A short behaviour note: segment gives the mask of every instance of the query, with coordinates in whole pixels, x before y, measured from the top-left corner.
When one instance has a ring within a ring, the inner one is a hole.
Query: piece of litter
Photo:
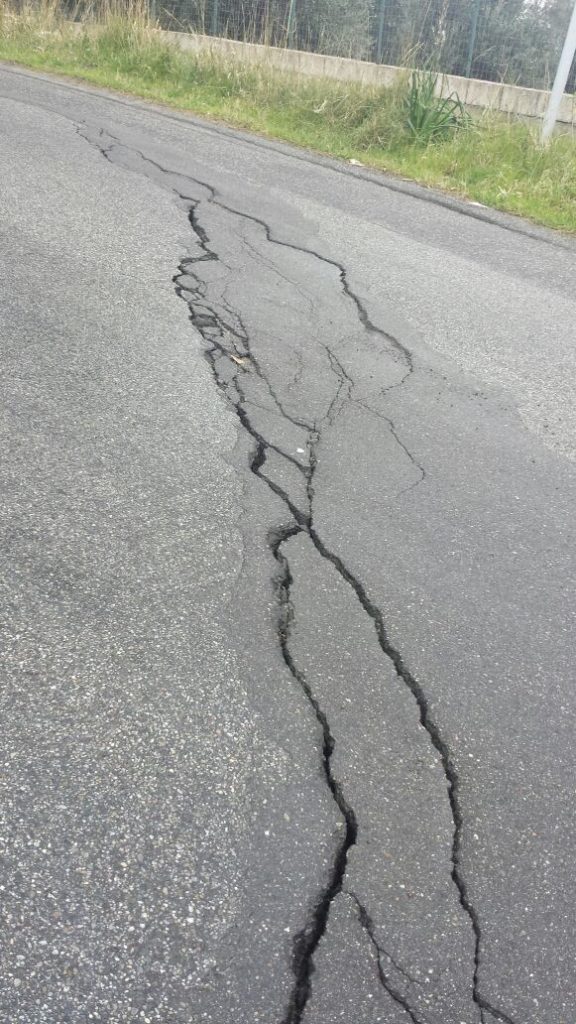
[[[356,166],[360,166],[360,167],[364,166],[361,162],[355,159],[350,159],[349,162],[352,165]]]
[[[305,452],[305,450],[301,448],[297,448],[296,451],[296,452],[300,454],[304,454]]]

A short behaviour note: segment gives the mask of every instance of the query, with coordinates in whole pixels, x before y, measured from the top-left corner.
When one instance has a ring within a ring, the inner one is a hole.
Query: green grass
[[[87,27],[73,33],[48,0],[45,7],[14,15],[4,9],[0,16],[0,58],[33,68],[64,74],[189,111],[334,156],[398,174],[567,232],[576,232],[576,142],[570,135],[557,136],[547,148],[540,148],[534,128],[493,117],[483,117],[470,126],[443,133],[426,144],[411,131],[408,104],[410,82],[387,89],[365,88],[357,85],[309,79],[184,54],[158,39],[142,18],[108,15],[104,27],[96,33]]]

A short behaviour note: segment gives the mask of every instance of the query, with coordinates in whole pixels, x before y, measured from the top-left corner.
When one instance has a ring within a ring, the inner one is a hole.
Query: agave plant
[[[414,141],[426,144],[436,141],[462,129],[471,127],[471,118],[456,92],[444,97],[440,95],[437,89],[438,75],[426,70],[412,72],[405,98],[406,126]]]

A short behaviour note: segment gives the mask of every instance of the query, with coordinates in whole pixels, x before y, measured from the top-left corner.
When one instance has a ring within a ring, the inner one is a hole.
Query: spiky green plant
[[[418,70],[411,74],[405,98],[406,128],[413,141],[426,145],[446,138],[461,130],[470,128],[472,121],[462,102],[456,92],[444,97],[438,87],[439,75],[427,70]]]

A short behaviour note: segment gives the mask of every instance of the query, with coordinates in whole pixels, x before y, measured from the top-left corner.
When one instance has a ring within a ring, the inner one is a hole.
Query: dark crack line
[[[244,427],[257,443],[250,464],[251,471],[266,483],[288,508],[296,524],[291,531],[307,533],[319,554],[333,565],[340,575],[353,589],[363,609],[372,619],[381,649],[394,666],[397,676],[410,690],[417,704],[421,724],[439,754],[448,786],[448,792],[454,828],[452,850],[452,878],[458,892],[460,903],[471,923],[475,940],[472,998],[481,1011],[488,1010],[505,1024],[514,1024],[511,1018],[499,1011],[494,1012],[491,1006],[480,994],[478,974],[480,962],[481,931],[477,913],[471,902],[460,866],[460,855],[463,820],[459,796],[459,779],[448,748],[431,716],[427,699],[420,685],[407,668],[400,654],[390,642],[380,610],[371,602],[365,589],[339,557],[328,549],[314,528],[310,512],[304,513],[295,506],[286,492],[262,472],[269,444],[254,428],[243,404],[239,401],[232,403]],[[295,985],[284,1024],[299,1024],[309,997],[314,953],[326,927],[331,903],[342,887],[348,848],[339,847],[330,881],[318,903],[307,926],[295,940],[293,966]],[[316,449],[320,435],[315,431],[310,438],[310,469],[308,479],[308,500],[313,495],[313,479],[316,468]],[[281,609],[279,638],[285,660],[290,658],[292,674],[304,685],[290,657],[287,644],[285,614]],[[275,538],[271,545],[274,558],[289,573],[288,565],[280,551],[282,541]],[[212,347],[208,353],[218,384],[229,397],[227,385],[219,378],[212,354],[220,348],[208,337]],[[197,218],[195,212],[190,218],[192,226]],[[327,750],[325,736],[324,759]],[[293,536],[290,531],[283,539]],[[339,791],[339,799],[345,800]],[[347,828],[348,839],[352,835]]]
[[[314,969],[313,957],[321,938],[325,933],[332,903],[341,890],[346,870],[349,849],[357,842],[357,821],[354,811],[345,799],[341,785],[334,777],[331,764],[335,743],[327,717],[317,700],[304,674],[299,671],[290,652],[289,641],[294,612],[291,597],[292,577],[288,560],[281,549],[286,541],[304,531],[301,526],[296,525],[271,533],[269,539],[270,548],[278,566],[275,586],[279,608],[278,631],[280,645],[284,661],[294,679],[298,682],[312,708],[322,733],[322,763],[326,782],[345,824],[344,834],[338,844],[327,883],[319,896],[306,925],[294,938],[292,967],[295,981],[283,1024],[298,1024],[302,1021],[305,1008],[311,993],[311,980]]]
[[[414,1024],[427,1024],[426,1018],[417,1014],[410,1005],[407,999],[395,986],[385,970],[383,963],[383,956],[386,956],[405,977],[409,978],[396,964],[392,957],[379,945],[375,935],[375,930],[373,922],[365,907],[353,892],[348,890],[348,894],[354,901],[360,923],[367,934],[374,949],[375,953],[379,979],[382,987],[394,1002],[402,1008]],[[412,983],[414,979],[409,979]]]
[[[352,380],[345,371],[339,360],[328,346],[323,345],[328,357],[331,369],[338,379],[338,386],[323,420],[330,426],[332,426],[341,408],[343,403],[351,398],[354,385]],[[342,392],[346,391],[346,398],[341,399]]]
[[[310,473],[309,467],[304,465],[298,460],[290,454],[286,452],[273,442],[265,440],[266,449],[273,451],[292,465],[298,470],[307,481]],[[241,408],[244,410],[247,404],[264,412],[270,412],[252,401],[247,399],[237,374],[231,382],[235,388],[238,395]],[[256,441],[265,441],[260,434],[252,428],[252,423],[249,428],[247,423],[244,423],[245,428],[249,431]],[[222,353],[227,355],[226,350],[222,349]]]
[[[309,525],[311,529],[313,514],[313,506],[315,493],[314,486],[314,479],[318,462],[318,449],[321,439],[321,434],[317,429],[310,433],[308,441],[309,463],[310,469],[306,483],[306,491],[308,506]]]
[[[340,264],[309,249],[271,237],[269,226],[262,219],[231,208],[221,202],[216,189],[209,183],[191,176],[171,171],[137,150],[133,150],[143,161],[148,163],[165,175],[184,178],[206,190],[211,204],[246,221],[254,223],[262,227],[267,241],[303,254],[308,254],[332,266],[338,270],[344,292],[356,305],[360,320],[368,331],[387,339],[397,349],[401,351],[411,372],[413,367],[411,353],[394,338],[372,324],[368,317],[360,300],[348,285],[345,268]],[[235,313],[242,329],[247,351],[259,376],[263,381],[281,414],[294,425],[309,431],[315,429],[311,424],[293,417],[287,412],[268,379],[263,372],[254,354],[250,349],[249,336],[238,313]],[[212,259],[213,255],[208,246],[208,238],[204,230],[197,231],[197,225],[191,217],[191,223],[203,249]],[[272,264],[243,236],[243,241],[256,257],[272,268]],[[196,218],[195,213],[200,201],[184,195],[174,188],[173,189],[180,199],[189,202]],[[296,284],[275,268],[279,277],[295,288],[300,297],[305,297]],[[339,365],[344,374],[343,368]]]
[[[358,915],[362,911],[364,915],[364,919],[360,921],[364,925],[364,920],[369,921],[374,934],[372,938],[379,951],[393,966],[397,972],[405,978],[409,985],[421,985],[418,979],[412,976],[392,955],[388,950],[386,950],[376,938],[376,927],[366,909],[357,895],[353,890],[347,888],[343,892],[347,895],[356,903]]]
[[[420,720],[440,758],[446,780],[453,823],[453,838],[451,854],[452,870],[451,875],[463,910],[469,918],[474,937],[474,965],[472,983],[472,999],[479,1009],[482,1021],[486,1011],[503,1024],[515,1024],[514,1020],[502,1011],[492,1006],[479,992],[479,976],[482,936],[478,914],[471,900],[461,867],[461,848],[463,817],[460,799],[460,781],[447,744],[431,715],[427,698],[420,684],[407,668],[401,654],[390,641],[380,609],[371,601],[365,588],[338,556],[327,548],[314,528],[310,511],[306,514],[296,507],[284,490],[262,473],[269,444],[253,427],[242,401],[234,402],[230,397],[227,383],[220,378],[215,363],[214,353],[228,354],[210,333],[199,327],[200,333],[209,346],[206,353],[216,381],[236,411],[242,425],[257,443],[250,460],[250,468],[284,503],[290,512],[296,525],[286,529],[306,532],[320,556],[329,561],[353,590],[366,614],[372,619],[381,649],[394,667],[397,677],[410,690],[418,708]],[[244,218],[260,226],[270,243],[312,256],[337,270],[343,292],[355,305],[358,317],[366,332],[378,336],[389,343],[403,359],[407,370],[402,380],[390,387],[399,387],[414,370],[411,352],[398,340],[373,324],[361,300],[350,286],[345,266],[314,250],[275,238],[267,222],[229,206],[218,199],[216,189],[207,183],[169,170],[134,149],[141,158],[168,176],[185,178],[206,189],[209,202],[232,215]],[[295,940],[298,956],[294,961],[295,986],[285,1024],[300,1024],[309,994],[314,952],[326,928],[331,901],[341,889],[347,854],[347,848],[343,856],[340,850],[337,859],[342,874],[338,882],[333,875],[327,891],[317,905],[311,924]],[[211,258],[221,260],[209,248],[207,234],[198,221],[197,210],[200,200],[188,197],[173,189],[180,199],[190,203],[189,219],[200,245]],[[315,452],[320,436],[315,430],[309,439],[310,455],[308,494],[313,493],[313,478],[316,467]],[[193,318],[192,300],[187,299],[179,282],[186,271],[183,260],[174,281],[178,295],[187,301]],[[100,150],[111,162],[110,151]],[[275,558],[280,546],[276,539],[272,542],[277,545]]]
[[[563,250],[574,251],[570,240],[538,227],[528,227],[513,215],[500,214],[488,208],[482,210],[463,200],[446,195],[429,187],[405,180],[399,181],[370,170],[353,169],[345,163],[306,151],[302,152],[296,147],[283,143],[276,143],[248,133],[236,131],[232,136],[234,143],[240,138],[242,145],[268,149],[286,156],[295,161],[324,168],[328,167],[335,174],[362,181],[381,189],[430,205],[446,209],[461,216],[479,221],[492,227]],[[229,140],[234,129],[209,123],[201,119],[195,119],[191,114],[183,115],[155,109],[155,115],[189,128]],[[12,101],[22,105],[54,112],[78,128],[77,120],[62,113],[61,109],[29,99]],[[18,67],[3,67],[5,72],[34,79],[43,77],[41,73]],[[61,90],[71,92],[84,91],[87,86],[51,80],[50,85]],[[118,95],[108,94],[105,99],[108,103],[123,107],[132,107],[133,102]]]
[[[356,307],[358,319],[368,334],[375,335],[386,341],[401,357],[407,368],[408,376],[413,370],[413,360],[411,351],[395,337],[376,325],[371,319],[363,302],[350,284],[345,266],[338,261],[318,252],[317,250],[275,237],[268,223],[260,217],[237,209],[223,202],[214,186],[203,180],[165,167],[135,148],[130,147],[108,135],[116,143],[127,151],[133,152],[145,163],[149,164],[165,176],[186,180],[206,190],[208,194],[208,201],[215,206],[232,215],[260,226],[264,232],[267,242],[312,257],[336,270],[338,274],[343,292]],[[192,203],[196,207],[199,201],[193,197],[184,196],[178,189],[171,186],[173,191],[183,200]],[[397,387],[404,383],[404,379],[389,387]],[[85,135],[81,135],[88,143],[92,141]],[[207,242],[207,238],[202,239],[199,234],[201,241]],[[111,160],[109,153],[103,153]]]
[[[426,477],[426,472],[424,468],[405,444],[399,435],[392,419],[384,414],[374,409],[366,403],[356,398],[352,398],[355,384],[336,355],[328,346],[324,345],[332,368],[340,382],[338,389],[332,400],[328,412],[324,418],[329,425],[333,425],[339,410],[336,409],[342,390],[346,387],[348,400],[376,416],[386,423],[392,436],[399,447],[405,454],[418,473],[418,478],[409,485],[401,490],[395,495],[395,499],[411,491],[421,484]]]
[[[181,284],[184,272],[180,271],[173,277],[176,293],[188,304],[190,320],[205,342],[211,346],[210,350],[206,353],[209,357],[213,372],[219,386],[230,400],[228,388],[232,383],[238,396],[238,402],[232,402],[244,427],[258,444],[262,444],[293,465],[307,478],[310,469],[274,443],[264,439],[253,427],[245,412],[246,398],[238,377],[240,368],[227,348],[218,336],[220,332],[225,333],[225,326],[216,313],[211,317],[204,316],[198,317],[193,307],[194,300],[192,289]],[[234,368],[234,374],[228,382],[220,376],[216,365],[219,358],[229,361]],[[282,500],[289,501],[285,492],[281,491]],[[266,478],[266,481],[271,488],[277,486]],[[295,513],[297,511],[294,505],[291,510]],[[186,270],[186,276],[190,276]]]
[[[418,479],[395,495],[395,499],[418,487],[425,480],[427,475],[425,469],[402,440],[399,435],[393,420],[381,412],[374,409],[366,403],[356,399],[357,404],[383,421],[388,425],[391,434],[398,445],[404,452],[409,460],[417,471],[419,475]]]
[[[208,237],[198,220],[197,211],[198,201],[190,203],[189,220],[200,247],[201,255],[184,257],[174,280],[178,293],[188,304],[191,321],[204,339],[209,341],[224,358],[230,359],[238,365],[221,339],[225,336],[231,336],[235,355],[241,359],[245,358],[266,388],[282,417],[297,427],[310,431],[309,424],[290,416],[284,408],[251,349],[249,335],[239,314],[232,311],[225,296],[223,303],[229,315],[236,319],[240,329],[234,327],[206,303],[202,303],[202,313],[198,316],[198,294],[205,300],[205,286],[194,270],[194,266],[207,260],[218,260],[216,254],[210,249]],[[298,471],[307,476],[310,471],[300,461],[271,442],[267,442],[267,447],[292,464]],[[245,393],[235,373],[234,382],[243,410],[248,402]],[[261,439],[251,430],[256,440]],[[243,372],[247,372],[246,368],[242,365]]]
[[[349,283],[347,271],[343,264],[318,252],[314,249],[292,243],[275,237],[266,221],[254,215],[236,209],[224,203],[218,197],[214,188],[203,183],[198,182],[211,190],[211,203],[231,214],[248,220],[258,225],[263,229],[267,241],[272,244],[314,257],[325,264],[334,268],[338,273],[343,292],[349,298],[356,308],[358,319],[368,334],[375,335],[388,342],[391,346],[401,357],[407,368],[407,376],[413,371],[413,359],[410,350],[395,337],[373,323],[362,301]],[[405,377],[400,383],[404,382]]]
[[[304,365],[301,353],[297,350],[294,354],[294,356],[298,364],[297,370],[292,379],[286,386],[288,390],[291,390],[300,384],[304,375]]]
[[[245,346],[246,352],[257,374],[260,378],[268,391],[281,416],[295,426],[307,431],[312,429],[311,424],[288,413],[282,403],[252,350],[248,333],[241,317],[238,313],[234,313],[240,325],[242,333],[241,337]],[[230,313],[233,313],[230,309],[225,289],[222,299],[223,303]]]
[[[354,386],[354,381],[347,372],[341,362],[332,350],[327,345],[323,345],[329,357],[333,370],[335,366],[337,371],[335,371],[340,378],[343,384],[346,382],[349,389],[349,393],[351,393]]]
[[[244,232],[242,232],[241,239],[243,244],[253,255],[256,261],[261,263],[265,267],[273,273],[282,281],[289,285],[303,301],[307,304],[310,314],[314,311],[315,305],[313,300],[297,282],[281,272],[272,260],[267,260],[260,251],[250,241]]]
[[[505,1024],[515,1024],[514,1020],[500,1010],[493,1007],[479,992],[479,975],[482,935],[478,914],[471,900],[461,867],[461,847],[463,823],[463,816],[460,799],[460,780],[448,747],[431,715],[428,700],[420,684],[408,669],[401,654],[390,641],[381,611],[370,599],[364,587],[351,572],[340,558],[328,549],[311,523],[309,530],[309,536],[322,557],[330,561],[355,592],[362,607],[373,621],[380,647],[393,666],[397,676],[410,690],[418,708],[420,723],[427,733],[433,746],[439,754],[448,787],[448,795],[453,823],[453,838],[451,854],[452,869],[451,876],[458,893],[460,904],[470,921],[474,937],[474,963],[472,985],[472,999],[481,1012],[486,1010]]]
[[[321,425],[327,424],[332,426],[339,412],[338,405],[341,399],[341,392],[347,390],[347,399],[350,399],[354,385],[353,381],[346,373],[341,363],[328,346],[323,345],[328,357],[330,366],[338,381],[336,390],[326,412],[322,418]],[[314,479],[318,463],[318,451],[321,440],[321,431],[315,423],[314,428],[310,431],[308,439],[309,463],[310,469],[307,478],[306,490],[310,523],[312,523],[315,492]]]
[[[288,421],[297,427],[307,431],[311,429],[310,424],[288,413],[282,403],[252,350],[249,337],[242,319],[239,314],[232,311],[227,298],[225,289],[221,299],[224,307],[230,315],[235,316],[240,326],[240,332],[236,331],[222,319],[221,322],[240,343],[243,347],[243,352],[237,351],[237,355],[244,355],[249,361],[256,374],[260,378],[282,418]],[[293,460],[297,464],[297,460]]]
[[[240,315],[232,310],[224,289],[221,299],[223,305],[229,315],[237,319],[240,329],[239,331],[233,327],[219,315],[218,319],[221,326],[225,328],[240,345],[241,349],[234,344],[237,355],[246,359],[264,385],[282,418],[305,431],[309,431],[312,427],[308,422],[298,419],[287,412],[255,355],[252,350],[248,333]],[[299,462],[286,454],[285,457],[290,459],[299,468],[304,469]],[[195,281],[196,276],[186,272],[185,276],[192,276]],[[200,261],[191,259],[191,263]]]
[[[284,502],[296,523],[290,530],[307,533],[320,556],[330,562],[355,593],[364,611],[372,619],[380,647],[393,666],[399,680],[408,687],[417,705],[420,721],[439,755],[446,780],[453,823],[453,838],[451,854],[452,869],[451,876],[458,893],[460,905],[470,921],[474,937],[474,960],[472,986],[472,997],[480,1012],[488,1011],[504,1024],[516,1024],[508,1015],[492,1007],[479,991],[479,975],[482,935],[477,911],[471,901],[461,867],[461,846],[463,819],[460,797],[460,781],[448,747],[431,715],[427,698],[420,684],[407,668],[400,653],[390,641],[381,611],[370,599],[363,585],[348,568],[339,556],[328,549],[314,527],[310,510],[306,514],[296,507],[286,492],[263,473],[268,443],[254,428],[244,406],[232,402],[242,424],[256,442],[256,449],[250,461],[250,469]],[[284,1024],[300,1024],[309,997],[314,953],[327,925],[330,905],[342,885],[348,851],[340,847],[329,885],[318,902],[310,922],[295,940],[295,953],[293,965],[295,984],[290,1004]],[[316,431],[309,436],[310,468],[308,479],[308,498],[313,494],[313,479],[316,468],[316,449],[321,435]],[[279,563],[281,542],[275,538],[273,556]],[[215,375],[218,384],[229,397],[226,385],[220,381],[216,370]],[[210,349],[207,356],[214,366]]]
[[[493,1006],[483,999],[479,1004],[481,1012],[481,1020],[482,1024],[485,1024],[485,1013],[489,1014],[494,1019],[499,1021],[503,1024],[516,1024],[515,1021],[501,1010]]]
[[[317,898],[304,927],[293,939],[292,967],[294,983],[283,1024],[300,1024],[311,993],[311,981],[314,968],[314,954],[320,941],[326,930],[330,910],[335,897],[341,890],[346,869],[349,848],[356,842],[357,830],[356,816],[344,796],[341,786],[333,775],[331,764],[334,747],[334,741],[326,714],[321,708],[304,675],[298,670],[289,648],[289,639],[294,613],[290,595],[292,578],[288,561],[281,546],[292,537],[302,532],[310,535],[310,514],[297,508],[285,491],[264,473],[268,449],[272,447],[254,427],[246,410],[246,402],[236,373],[232,380],[238,398],[235,402],[230,393],[230,385],[219,375],[217,363],[220,356],[226,354],[226,350],[219,340],[198,325],[190,300],[179,284],[181,271],[174,278],[177,293],[188,301],[191,319],[209,345],[206,354],[216,382],[233,406],[243,427],[256,442],[249,459],[249,468],[258,477],[278,496],[290,512],[294,524],[269,535],[268,543],[278,568],[274,583],[278,607],[278,639],[284,662],[308,700],[322,733],[322,763],[325,780],[344,822],[344,833],[338,842],[327,881]],[[319,435],[315,429],[309,433],[310,468],[307,472],[307,488],[310,488],[315,466],[315,448]]]

